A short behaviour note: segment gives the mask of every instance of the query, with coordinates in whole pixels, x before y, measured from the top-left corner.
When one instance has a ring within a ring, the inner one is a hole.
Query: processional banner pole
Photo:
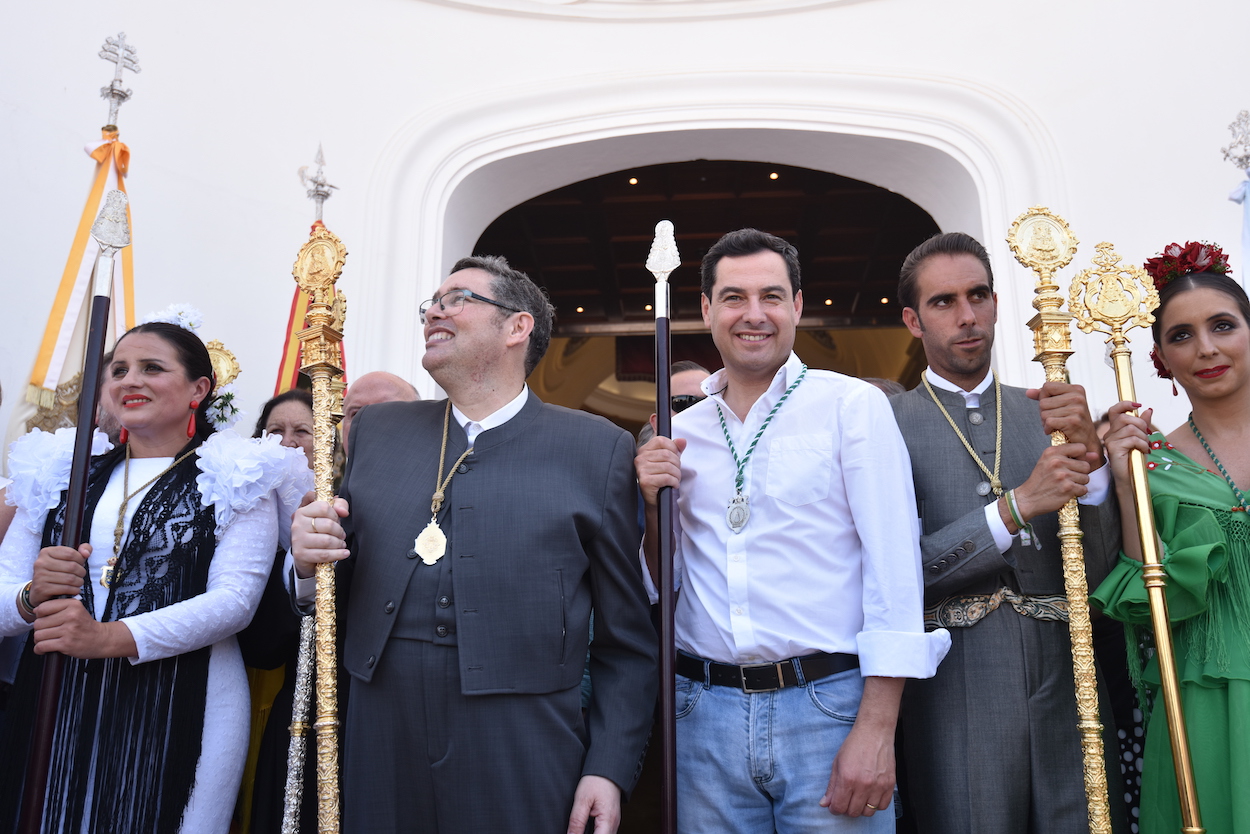
[[[675,689],[674,570],[673,560],[674,552],[673,528],[674,497],[670,488],[662,488],[658,495],[658,545],[660,568],[660,688],[662,775],[661,801],[663,834],[677,834]],[[656,395],[657,436],[671,437],[671,337],[669,311],[670,290],[667,276],[680,265],[672,222],[665,220],[658,223],[646,266],[656,279],[654,304],[656,351]]]
[[[1111,834],[1107,778],[1098,703],[1098,692],[1080,522],[1077,498],[1070,499],[1058,512],[1064,581],[1068,604],[1078,722],[1081,738],[1088,819],[1091,834]],[[1064,219],[1043,207],[1033,207],[1015,219],[1006,238],[1019,262],[1038,275],[1033,305],[1038,312],[1028,323],[1035,340],[1035,360],[1043,364],[1046,381],[1068,382],[1066,362],[1072,352],[1069,325],[1072,316],[1061,309],[1063,302],[1054,274],[1072,260],[1079,242]],[[1051,435],[1052,446],[1063,445],[1068,439],[1058,430]]]
[[[91,229],[91,235],[101,247],[93,269],[89,325],[76,418],[77,427],[61,545],[76,549],[83,541],[82,530],[95,417],[99,399],[99,387],[109,323],[115,254],[131,244],[126,195],[120,189],[107,193],[104,205]],[[58,652],[45,656],[25,781],[18,830],[22,834],[38,834],[41,827],[65,657]]]
[[[332,475],[335,414],[341,410],[341,389],[333,383],[342,374],[340,346],[346,299],[334,288],[348,253],[339,239],[317,220],[307,243],[301,248],[293,269],[294,278],[310,299],[306,328],[297,334],[302,344],[303,370],[312,380],[314,408],[314,471],[317,500],[333,501]],[[316,701],[316,737],[318,789],[318,829],[321,834],[337,834],[341,825],[339,809],[335,571],[332,564],[317,565],[315,608]]]
[[[1143,269],[1136,265],[1119,265],[1120,257],[1109,242],[1097,244],[1094,266],[1077,275],[1070,287],[1069,308],[1081,330],[1087,333],[1096,331],[1107,334],[1116,378],[1117,395],[1121,401],[1136,402],[1130,350],[1125,332],[1134,327],[1148,327],[1155,322],[1154,311],[1159,305],[1158,291]],[[1139,449],[1130,453],[1130,477],[1143,563],[1142,574],[1148,597],[1182,817],[1182,833],[1197,834],[1203,833],[1181,699],[1165,591],[1166,575],[1161,563],[1147,476],[1145,456]]]

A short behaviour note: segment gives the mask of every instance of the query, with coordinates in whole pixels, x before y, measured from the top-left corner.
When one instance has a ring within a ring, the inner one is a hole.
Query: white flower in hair
[[[144,317],[142,324],[158,322],[176,325],[194,333],[199,329],[203,322],[203,316],[198,310],[188,304],[173,304],[163,310],[151,313]]]
[[[207,418],[218,431],[232,426],[240,420],[245,412],[236,405],[236,393],[233,383],[221,387],[217,390],[214,398],[205,411]]]

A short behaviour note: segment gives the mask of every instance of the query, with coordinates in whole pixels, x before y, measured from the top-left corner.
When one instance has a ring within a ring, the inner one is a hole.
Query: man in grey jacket
[[[612,834],[619,821],[620,798],[636,780],[654,705],[656,644],[636,555],[639,542],[631,436],[602,418],[544,404],[524,384],[548,346],[553,310],[539,288],[499,257],[463,258],[421,312],[427,348],[422,363],[448,395],[448,400],[377,404],[357,414],[340,499],[303,508],[292,521],[296,574],[309,577],[318,562],[344,560],[339,574],[350,581],[343,662],[352,676],[343,768],[345,832],[581,832],[593,816],[597,833]],[[596,617],[589,666],[595,694],[583,723],[579,691],[592,606]],[[309,596],[308,582],[296,581],[297,598]]]
[[[947,627],[952,637],[951,651],[932,679],[908,682],[901,711],[905,774],[903,802],[924,834],[1055,834],[1087,830],[1085,796],[1056,511],[1074,496],[1080,501],[1088,584],[1093,588],[1108,572],[1120,547],[1118,519],[1100,444],[1081,387],[1053,382],[1029,391],[1000,384],[990,367],[997,312],[991,266],[984,246],[966,234],[948,233],[929,238],[907,257],[901,271],[899,291],[905,325],[923,344],[929,366],[919,387],[890,399],[911,458],[920,519],[927,628]],[[1052,448],[1048,433],[1061,429],[1070,442]]]

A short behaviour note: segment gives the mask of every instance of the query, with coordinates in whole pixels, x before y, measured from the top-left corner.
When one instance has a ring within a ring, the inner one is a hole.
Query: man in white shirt
[[[927,627],[950,627],[953,645],[937,676],[908,686],[902,707],[903,804],[922,834],[1061,834],[1088,829],[1056,510],[1073,497],[1079,498],[1089,587],[1094,588],[1112,567],[1118,551],[1119,525],[1101,449],[1081,387],[1053,382],[1031,391],[999,384],[990,367],[997,312],[990,258],[979,242],[963,233],[945,233],[923,242],[905,259],[898,290],[905,324],[923,344],[929,366],[919,387],[890,399],[910,454],[921,521]],[[1119,790],[1111,790],[1114,823],[1123,824]],[[1070,443],[1052,448],[1048,433],[1062,429]]]
[[[293,555],[298,575],[309,577],[318,562],[339,561],[347,607],[343,662],[352,679],[344,736],[343,788],[344,832],[354,834],[583,831],[592,816],[596,833],[612,834],[619,822],[621,794],[634,786],[654,705],[656,643],[637,557],[638,540],[632,437],[603,418],[544,404],[524,384],[548,347],[553,311],[541,289],[498,257],[463,258],[421,312],[426,342],[423,365],[448,394],[448,400],[375,404],[356,414],[340,498],[303,507],[292,520]],[[593,605],[596,625],[589,663],[595,696],[583,721],[579,685],[588,647],[588,623]],[[296,598],[310,597],[311,582],[296,580]]]
[[[836,373],[807,369],[791,351],[802,308],[797,251],[782,239],[751,228],[727,234],[707,252],[702,268],[702,313],[726,366],[703,383],[708,398],[675,417],[672,438],[655,437],[640,450],[635,462],[647,510],[644,549],[653,582],[657,574],[657,492],[664,486],[677,488],[675,575],[681,587],[676,612],[679,828],[687,832],[893,831],[894,729],[905,677],[931,677],[950,642],[945,632],[923,633],[917,525],[907,454],[883,393],[865,383]]]

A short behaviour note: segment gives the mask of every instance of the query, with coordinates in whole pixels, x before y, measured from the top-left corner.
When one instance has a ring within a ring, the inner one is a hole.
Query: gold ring
[[[871,803],[866,803],[866,808],[874,811],[878,810],[877,806],[870,804]]]
[[[315,534],[318,532],[316,526],[316,517],[312,517],[310,520],[311,531]]]

